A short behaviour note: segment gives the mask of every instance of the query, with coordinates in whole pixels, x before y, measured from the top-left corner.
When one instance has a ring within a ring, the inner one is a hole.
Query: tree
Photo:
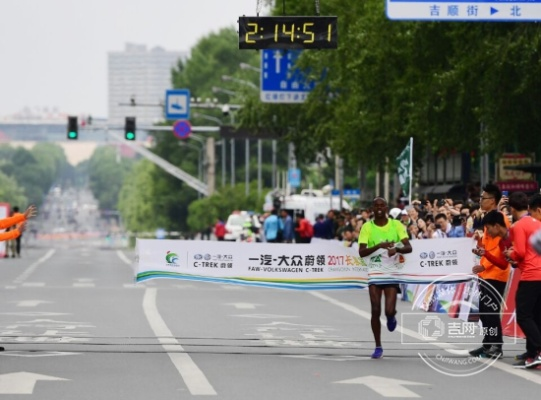
[[[125,158],[117,157],[117,149],[112,146],[104,146],[96,149],[88,163],[89,187],[98,201],[100,209],[105,210],[116,210],[118,201],[118,196],[125,177],[128,173],[132,165],[132,161]]]

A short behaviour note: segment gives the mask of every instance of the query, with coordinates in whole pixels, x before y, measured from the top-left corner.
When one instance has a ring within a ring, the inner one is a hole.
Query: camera
[[[443,199],[441,199],[438,204],[440,207],[445,206],[446,204],[445,200]]]
[[[435,228],[441,230],[442,228],[441,224],[437,223],[435,224]]]
[[[463,221],[462,216],[458,216],[453,216],[452,223],[451,221],[452,226],[461,226]]]

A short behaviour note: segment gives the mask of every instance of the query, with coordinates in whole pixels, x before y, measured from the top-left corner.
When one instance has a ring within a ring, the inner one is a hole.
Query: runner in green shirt
[[[375,218],[371,221],[363,224],[358,240],[359,246],[359,255],[362,257],[367,257],[379,249],[387,249],[389,257],[399,253],[404,254],[412,252],[412,248],[406,231],[404,225],[398,220],[388,219],[388,205],[386,200],[381,197],[376,197],[373,201],[372,208]],[[381,303],[382,293],[385,293],[385,314],[387,318],[387,326],[390,332],[395,330],[397,323],[396,316],[396,307],[397,295],[400,291],[398,284],[369,284],[369,292],[371,304],[371,326],[375,341],[376,347],[371,357],[375,359],[383,358],[383,351],[381,343]],[[399,247],[395,246],[399,243],[403,244]]]

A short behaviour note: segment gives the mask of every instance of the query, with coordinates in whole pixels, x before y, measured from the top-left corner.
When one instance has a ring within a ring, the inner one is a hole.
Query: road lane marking
[[[173,364],[181,376],[192,395],[215,395],[217,394],[203,373],[174,337],[159,313],[156,304],[157,288],[147,288],[144,295],[143,304],[144,312],[151,328],[164,349],[167,353]]]
[[[35,307],[41,304],[48,304],[53,302],[41,300],[24,300],[22,301],[14,302],[17,303],[17,307]]]
[[[258,306],[261,306],[261,304],[253,303],[227,303],[224,305],[229,305],[233,306],[238,309],[254,309]]]
[[[500,370],[524,379],[536,384],[541,385],[541,376],[534,374],[529,371],[520,369],[516,369],[509,365],[502,362],[494,362],[491,366]],[[369,320],[371,319],[371,314],[356,307],[340,301],[326,295],[320,292],[308,292],[312,295],[355,314]],[[422,337],[419,333],[397,325],[396,331],[398,331],[413,338],[418,339]],[[446,349],[452,350],[457,348],[451,344],[443,343],[428,343],[434,346],[448,350]]]
[[[428,386],[428,384],[418,382],[394,379],[378,376],[365,376],[352,379],[335,382],[333,383],[346,384],[353,384],[364,385],[384,397],[405,398],[417,398],[421,397],[416,393],[404,387],[404,385],[421,385]]]
[[[22,287],[45,287],[45,283],[43,282],[26,282],[21,284]]]
[[[56,381],[66,381],[70,380],[58,377],[45,375],[26,372],[21,372],[4,374],[0,375],[0,394],[32,394],[34,390],[36,382],[39,380]]]
[[[132,267],[133,261],[128,258],[124,253],[123,251],[119,250],[117,250],[116,253],[117,255],[122,261]]]
[[[14,283],[19,284],[23,282],[36,270],[38,266],[47,260],[54,254],[56,250],[55,249],[51,249],[42,257],[32,264],[24,271],[14,280]]]

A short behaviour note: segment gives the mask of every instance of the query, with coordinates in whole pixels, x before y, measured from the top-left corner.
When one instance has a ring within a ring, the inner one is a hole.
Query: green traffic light
[[[135,134],[132,132],[126,132],[126,135],[125,136],[127,140],[134,140],[135,138]]]
[[[77,137],[77,132],[71,131],[70,131],[68,135],[69,138],[72,139],[76,139]]]

